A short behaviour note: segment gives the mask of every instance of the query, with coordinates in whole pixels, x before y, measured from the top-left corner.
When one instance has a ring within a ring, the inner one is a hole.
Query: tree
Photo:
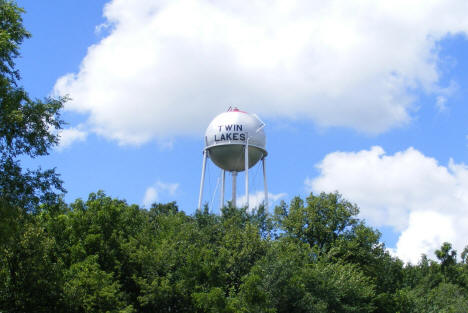
[[[113,275],[102,270],[97,261],[98,257],[94,255],[88,257],[83,261],[72,265],[66,276],[67,280],[64,290],[64,296],[68,312],[82,312],[87,313],[93,312],[130,313],[134,312],[133,306],[125,304],[123,292],[120,289],[119,283],[113,279]]]
[[[452,249],[452,245],[448,242],[444,242],[439,250],[435,250],[435,254],[440,263],[440,269],[443,275],[445,280],[451,281],[455,281],[458,276],[456,269],[457,259],[457,252]]]
[[[320,253],[327,253],[337,239],[346,235],[352,227],[359,222],[355,217],[359,211],[357,206],[343,199],[340,194],[336,193],[327,194],[322,193],[315,197],[312,193],[306,200],[306,205],[304,205],[304,201],[298,197],[292,199],[289,211],[284,203],[275,209],[275,219],[286,234],[294,237],[313,246],[316,245],[319,249]]]
[[[456,264],[456,254],[457,254],[455,250],[452,250],[452,246],[449,242],[444,242],[440,249],[435,251],[436,257],[440,260],[442,269],[452,266]]]
[[[32,158],[47,155],[52,147],[58,143],[59,137],[58,132],[64,123],[60,117],[60,110],[67,98],[36,100],[32,99],[20,85],[20,75],[14,60],[20,56],[19,49],[24,39],[29,38],[30,34],[24,27],[22,21],[23,10],[17,6],[15,2],[7,0],[0,0],[0,281],[0,312],[54,311],[60,293],[59,278],[61,265],[54,252],[55,241],[35,222],[33,214],[43,205],[56,204],[63,191],[62,183],[54,169],[44,170],[40,168],[34,170],[22,168],[21,160],[27,157]]]
[[[55,239],[48,235],[47,233],[39,223],[29,221],[21,225],[20,233],[15,237],[16,243],[2,248],[0,255],[0,312],[58,312],[60,305],[62,279],[63,263],[60,257],[55,250],[56,243]]]
[[[243,284],[240,291],[237,311],[248,312],[373,312],[372,299],[375,287],[369,278],[364,275],[356,265],[338,262],[334,263],[323,260],[317,261],[314,256],[316,252],[309,244],[301,242],[290,237],[283,237],[276,240],[265,256],[259,262],[255,264],[247,275],[243,277]]]
[[[44,170],[40,168],[35,170],[23,169],[20,159],[26,157],[34,158],[47,155],[52,147],[58,143],[60,130],[64,123],[61,119],[60,111],[67,98],[36,100],[32,99],[24,89],[19,86],[20,75],[15,66],[15,59],[19,57],[19,49],[24,39],[29,38],[30,34],[24,27],[22,23],[23,10],[17,6],[15,2],[6,0],[0,0],[0,220],[4,222],[1,226],[0,240],[12,230],[8,226],[17,218],[18,214],[35,211],[41,203],[52,203],[56,201],[59,193],[64,192],[61,181],[54,169]]]
[[[462,263],[464,264],[468,264],[468,246],[465,246],[465,247],[462,253],[461,254]]]
[[[276,225],[265,211],[251,212],[244,208],[224,207],[220,215],[210,213],[208,208],[191,216],[185,214],[175,203],[155,204],[149,210],[106,196],[103,192],[91,193],[86,201],[79,199],[68,205],[63,202],[45,206],[36,214],[26,214],[14,236],[15,244],[0,245],[0,312],[119,312],[123,313],[140,312],[269,312],[373,312],[377,313],[468,312],[468,267],[466,263],[466,249],[461,263],[457,262],[456,253],[447,242],[436,253],[440,262],[433,261],[424,256],[418,265],[403,265],[401,261],[391,256],[380,241],[380,233],[355,217],[357,209],[337,194],[312,195],[305,201],[295,198],[289,209],[285,204],[277,208]]]

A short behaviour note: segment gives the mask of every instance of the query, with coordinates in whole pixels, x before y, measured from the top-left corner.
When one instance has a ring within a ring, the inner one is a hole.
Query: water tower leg
[[[203,152],[203,156],[202,171],[200,187],[198,205],[198,210],[201,210],[202,199],[203,193],[204,183],[206,164],[207,156],[207,152],[205,149]]]
[[[235,209],[236,207],[236,191],[237,187],[236,186],[237,176],[237,172],[232,172],[232,205]]]
[[[266,212],[268,212],[268,192],[266,176],[266,170],[265,163],[266,165],[265,157],[263,157],[262,160],[263,173],[264,183],[264,204]]]
[[[248,152],[248,138],[247,138],[245,146],[245,184],[246,202],[246,206],[248,209],[249,205],[249,192],[248,167],[249,163]]]
[[[222,170],[222,174],[221,191],[220,208],[220,212],[224,205],[224,201],[225,185],[225,170]]]

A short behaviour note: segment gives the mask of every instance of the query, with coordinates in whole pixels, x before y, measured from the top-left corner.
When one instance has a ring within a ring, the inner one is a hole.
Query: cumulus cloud
[[[265,194],[263,190],[259,190],[254,193],[250,194],[249,195],[249,209],[252,210],[257,209],[260,205],[264,203],[265,198]],[[287,194],[285,193],[277,193],[279,194],[268,193],[268,197],[270,212],[272,207],[274,207],[274,203],[280,199],[281,199],[287,196]],[[238,206],[242,207],[246,205],[247,203],[246,199],[247,199],[245,195],[242,196],[237,199],[238,203]]]
[[[147,207],[151,206],[154,202],[159,201],[161,193],[171,196],[175,195],[176,192],[179,187],[179,183],[167,183],[159,181],[158,180],[155,184],[147,188],[142,202],[145,207]]]
[[[63,129],[59,131],[59,138],[60,136],[58,147],[57,145],[56,150],[61,151],[69,147],[75,142],[85,141],[87,136],[88,135],[86,131],[80,130],[81,126],[77,128],[73,128]]]
[[[453,220],[454,216],[447,215],[432,211],[416,211],[410,213],[409,220],[409,227],[402,232],[398,241],[395,251],[397,256],[404,260],[408,261],[415,264],[419,261],[422,253],[428,254],[439,248],[443,242],[456,242],[456,232]],[[463,251],[463,246],[459,246],[458,252]],[[461,244],[468,244],[468,242],[461,241]],[[466,234],[466,231],[462,232]]]
[[[460,253],[467,244],[468,232],[468,185],[468,167],[463,164],[457,164],[450,160],[447,166],[440,165],[435,159],[427,156],[412,148],[388,156],[381,147],[376,146],[370,149],[357,152],[336,152],[328,154],[317,166],[321,173],[317,177],[306,179],[305,184],[309,190],[317,193],[323,191],[328,192],[339,191],[346,198],[358,204],[361,210],[361,216],[375,226],[389,226],[401,233],[394,252],[405,261],[416,262],[423,253],[433,256],[433,251],[439,248],[444,241],[450,241]]]
[[[262,0],[253,2],[193,0],[172,1],[126,0],[113,0],[104,7],[105,25],[110,33],[98,43],[90,47],[77,73],[69,73],[58,79],[54,89],[56,94],[69,94],[73,100],[66,104],[67,109],[89,115],[88,126],[91,131],[124,144],[140,144],[154,138],[201,133],[211,117],[233,104],[268,117],[307,118],[322,126],[344,126],[371,133],[377,133],[411,121],[415,91],[423,91],[437,95],[444,87],[439,85],[438,41],[449,34],[468,33],[467,4],[464,0],[415,1],[398,0],[389,2],[375,1],[359,2],[338,0],[328,1],[273,1]]]

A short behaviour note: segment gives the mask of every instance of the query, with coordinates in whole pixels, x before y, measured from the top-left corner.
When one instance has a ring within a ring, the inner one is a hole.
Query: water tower
[[[268,195],[266,178],[265,159],[267,155],[264,128],[265,124],[256,115],[241,111],[236,108],[232,109],[230,108],[227,112],[221,113],[212,120],[205,133],[205,147],[203,151],[203,156],[202,171],[198,205],[198,209],[201,209],[207,157],[210,158],[214,164],[222,169],[221,196],[221,207],[224,207],[224,195],[226,171],[230,172],[232,176],[232,205],[236,208],[236,203],[237,185],[236,181],[238,172],[245,171],[245,183],[246,205],[249,206],[249,169],[262,160],[264,184],[265,202],[265,208],[268,209]]]

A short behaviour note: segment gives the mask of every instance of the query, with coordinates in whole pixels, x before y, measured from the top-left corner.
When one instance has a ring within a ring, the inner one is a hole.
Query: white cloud
[[[172,138],[163,138],[165,139],[161,139],[157,140],[157,142],[159,149],[165,151],[169,151],[173,150],[174,146],[174,139]]]
[[[61,151],[69,147],[75,142],[80,142],[85,141],[88,133],[80,129],[81,127],[78,128],[73,128],[63,129],[59,131],[59,134],[60,138],[58,146],[57,145],[56,150]]]
[[[447,100],[447,98],[443,96],[438,96],[436,99],[436,106],[439,112],[443,112],[447,110],[447,104],[446,106]]]
[[[468,33],[467,2],[463,0],[408,1],[404,0],[359,2],[339,0],[325,1],[273,1],[261,0],[257,2],[185,0],[180,1],[114,0],[105,5],[104,16],[109,35],[89,48],[78,73],[70,73],[57,80],[54,91],[58,94],[69,94],[73,100],[65,104],[68,110],[89,114],[88,124],[92,131],[125,144],[141,144],[153,138],[201,133],[213,116],[232,104],[268,117],[278,116],[307,118],[322,126],[348,126],[365,132],[376,133],[408,122],[413,108],[414,92],[422,90],[437,95],[444,88],[439,85],[438,40],[450,34]]]
[[[443,242],[456,242],[456,236],[452,216],[430,211],[416,211],[410,213],[409,220],[409,227],[402,232],[396,246],[396,252],[399,257],[414,264],[415,264],[420,260],[421,254],[431,252],[439,248]],[[463,251],[463,247],[462,245],[458,251],[459,253]],[[468,244],[468,241],[463,244]]]
[[[450,241],[460,253],[468,242],[468,195],[468,167],[463,164],[455,164],[451,159],[448,166],[439,165],[437,161],[412,148],[387,156],[381,147],[374,147],[369,150],[354,152],[336,152],[328,154],[317,166],[320,171],[318,178],[306,179],[306,185],[309,190],[317,193],[323,191],[328,192],[339,191],[345,198],[358,204],[361,209],[361,216],[375,226],[390,226],[400,233],[395,253],[404,260],[415,262],[423,252],[433,256],[433,251],[439,248],[444,241]]]
[[[145,207],[149,207],[153,203],[157,201],[159,201],[161,193],[167,194],[167,195],[171,196],[175,195],[176,192],[179,187],[179,183],[167,183],[159,181],[158,180],[155,184],[147,188],[142,202]]]
[[[249,194],[249,209],[252,210],[257,209],[260,205],[264,203],[265,198],[265,194],[263,190],[260,190],[253,193]],[[279,194],[268,193],[269,210],[272,212],[272,208],[274,207],[274,203],[280,199],[285,197],[288,195],[285,193],[277,193]],[[244,195],[240,197],[239,197],[237,201],[237,206],[242,207],[246,205],[246,196]]]

